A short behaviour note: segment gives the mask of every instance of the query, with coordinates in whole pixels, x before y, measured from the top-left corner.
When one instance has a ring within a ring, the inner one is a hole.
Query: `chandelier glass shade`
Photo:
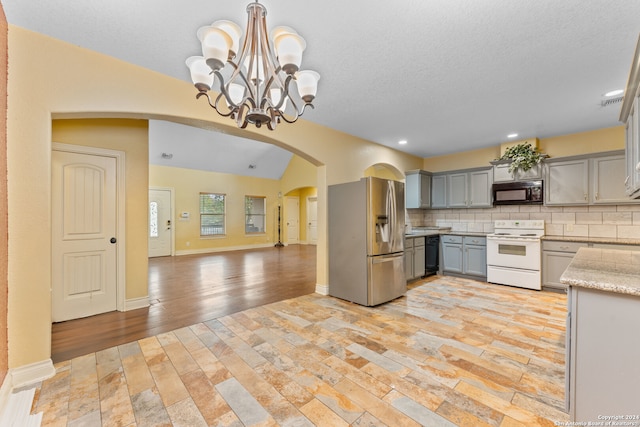
[[[201,43],[203,56],[191,56],[185,61],[191,73],[191,78],[198,92],[195,98],[206,97],[210,106],[223,116],[233,118],[241,129],[252,123],[258,128],[265,124],[272,131],[281,120],[292,124],[303,114],[307,106],[312,108],[320,75],[314,71],[301,71],[302,54],[306,46],[304,39],[293,29],[282,26],[274,28],[268,35],[266,20],[266,8],[256,1],[247,5],[248,21],[245,34],[241,44],[241,28],[231,21],[221,20],[199,29],[196,34]],[[219,93],[213,97],[209,95],[212,89],[219,89]],[[297,94],[291,91],[293,85],[297,86]]]

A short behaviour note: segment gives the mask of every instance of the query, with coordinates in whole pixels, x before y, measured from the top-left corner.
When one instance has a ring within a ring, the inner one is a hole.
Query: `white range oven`
[[[493,283],[521,287],[530,289],[541,290],[541,239],[544,234],[544,220],[499,220],[494,222],[494,233],[487,235],[487,281]]]

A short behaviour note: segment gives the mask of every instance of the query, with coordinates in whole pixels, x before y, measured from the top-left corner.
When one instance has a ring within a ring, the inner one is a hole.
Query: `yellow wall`
[[[0,97],[0,384],[2,384],[8,368],[7,316],[7,299],[8,285],[7,278],[8,256],[8,249],[7,244],[8,240],[7,219],[8,206],[7,205],[7,145],[6,118],[7,104],[5,95]],[[7,52],[7,22],[1,3],[0,5],[0,52]],[[6,94],[7,90],[7,55],[3,53],[0,57],[0,94]]]
[[[148,274],[147,237],[148,153],[148,120],[116,119],[76,119],[74,120],[54,120],[52,124],[52,141],[62,143],[111,149],[125,152],[125,164],[126,204],[125,208],[126,276],[126,299],[145,297],[148,293],[147,281]]]
[[[318,192],[316,187],[303,187],[286,193],[285,196],[290,197],[298,197],[299,201],[299,241],[302,243],[308,243],[307,211],[307,199],[310,197],[317,197]],[[286,223],[287,214],[286,207],[287,205],[283,198],[282,207],[283,205],[282,218],[282,242],[288,242],[288,237]]]
[[[422,159],[300,119],[295,125],[282,124],[273,133],[263,128],[238,129],[232,121],[215,114],[207,104],[194,100],[195,90],[191,83],[168,77],[10,24],[8,41],[9,63],[7,124],[8,202],[8,318],[9,368],[47,360],[51,353],[51,181],[52,119],[87,118],[111,118],[158,119],[225,132],[234,135],[275,144],[296,154],[316,166],[316,186],[318,190],[318,221],[317,282],[319,286],[328,286],[326,217],[327,185],[361,179],[366,168],[379,163],[386,163],[401,171],[417,169],[422,166]],[[316,109],[332,107],[322,103],[321,94],[316,105]],[[46,78],[42,78],[42,68],[33,64],[46,64]],[[146,225],[145,238],[140,247],[146,247]]]
[[[563,157],[567,156],[624,149],[625,143],[624,126],[614,127],[554,137],[540,139],[538,143],[539,151],[553,157]],[[428,171],[435,172],[477,167],[490,166],[489,162],[500,157],[501,145],[498,146],[435,157],[425,158],[423,162],[423,169]]]
[[[176,217],[173,222],[175,226],[175,243],[176,253],[203,252],[225,248],[240,248],[275,243],[277,239],[275,229],[280,182],[277,180],[163,166],[149,165],[149,186],[174,188]],[[201,192],[219,193],[226,194],[226,235],[219,237],[200,237],[199,218],[199,196]],[[266,233],[245,235],[244,196],[254,196],[266,196],[267,206]],[[179,218],[181,212],[189,212],[190,218],[186,220]]]

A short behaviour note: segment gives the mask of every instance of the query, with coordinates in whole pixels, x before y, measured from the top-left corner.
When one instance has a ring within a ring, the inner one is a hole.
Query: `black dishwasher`
[[[425,236],[425,276],[432,275],[437,273],[439,269],[439,259],[438,255],[439,251],[439,235],[434,235],[430,236]]]

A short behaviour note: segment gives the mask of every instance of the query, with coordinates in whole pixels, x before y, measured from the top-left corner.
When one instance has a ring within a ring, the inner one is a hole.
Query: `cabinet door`
[[[448,272],[463,273],[462,248],[462,244],[443,243],[442,247],[443,251],[443,271]]]
[[[634,139],[634,130],[635,108],[631,113],[625,126],[625,147],[626,167],[625,188],[627,195],[632,196],[638,189],[640,184],[638,181],[635,168],[636,166],[636,152],[640,150],[640,146],[636,146]]]
[[[493,180],[492,168],[486,170],[469,172],[469,207],[492,207],[492,196],[491,192]]]
[[[414,258],[413,256],[414,252],[413,248],[409,249],[405,248],[404,257],[404,259],[405,277],[407,281],[413,279],[413,269],[414,271],[413,262]]]
[[[414,248],[413,261],[413,273],[414,277],[420,277],[424,276],[425,272],[425,245],[421,246],[417,246]]]
[[[545,205],[587,205],[589,200],[588,193],[589,161],[584,160],[561,161],[552,163],[548,162],[545,166]]]
[[[413,173],[406,174],[405,204],[406,208],[429,208],[431,204],[431,176],[423,172]]]
[[[627,196],[625,189],[626,170],[625,169],[625,159],[624,155],[617,155],[613,156],[600,157],[591,159],[591,203],[596,204],[611,204],[628,203],[632,201]]]
[[[515,177],[513,173],[509,172],[510,163],[503,163],[497,164],[493,167],[493,182],[510,182],[515,181]]]
[[[567,289],[566,285],[560,282],[560,278],[576,254],[572,252],[543,251],[542,256],[542,286],[549,287]]]
[[[464,274],[487,277],[486,246],[465,245],[464,256]]]
[[[467,191],[468,179],[468,174],[466,173],[456,173],[447,175],[448,190],[447,193],[448,207],[467,207],[468,195]]]
[[[634,197],[640,197],[640,110],[640,93],[635,99],[630,113],[626,122],[625,135],[626,144],[625,148],[626,160],[626,173],[625,182],[627,195]]]
[[[433,175],[431,181],[431,208],[447,208],[447,179],[446,175]]]

